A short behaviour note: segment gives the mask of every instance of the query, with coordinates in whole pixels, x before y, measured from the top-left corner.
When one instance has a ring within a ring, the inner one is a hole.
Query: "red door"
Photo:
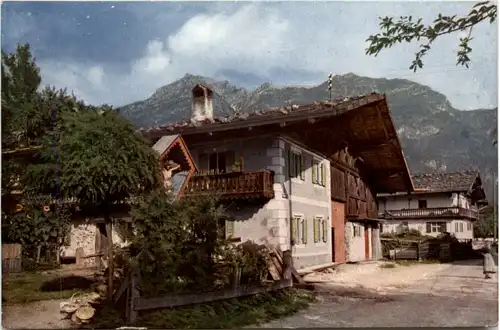
[[[370,247],[369,232],[368,228],[369,229],[368,225],[365,224],[364,230],[365,246],[365,260],[370,260]]]
[[[345,203],[335,202],[337,201],[332,201],[332,213],[331,217],[332,235],[332,261],[336,263],[345,263],[346,261],[345,239],[344,235],[345,231]]]

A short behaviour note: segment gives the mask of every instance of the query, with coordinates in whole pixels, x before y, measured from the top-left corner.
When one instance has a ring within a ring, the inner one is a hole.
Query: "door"
[[[370,260],[370,241],[369,228],[367,224],[365,224],[364,229],[365,250],[365,260]]]
[[[344,237],[345,229],[345,203],[337,202],[332,200],[332,211],[331,220],[332,238],[331,242],[332,246],[332,261],[336,263],[346,263],[346,258],[345,235]]]

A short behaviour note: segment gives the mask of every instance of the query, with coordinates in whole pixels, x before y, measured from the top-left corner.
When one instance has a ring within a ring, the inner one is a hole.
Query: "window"
[[[472,223],[471,222],[467,222],[467,231],[471,231],[472,229]]]
[[[303,244],[307,244],[307,220],[305,219],[301,216],[295,216],[291,219],[292,233],[292,244],[295,245]]]
[[[455,232],[463,232],[464,230],[463,222],[456,222],[455,225]]]
[[[418,200],[418,208],[422,209],[423,208],[427,208],[427,200]]]
[[[291,178],[296,177],[294,178],[299,178],[299,176],[301,180],[305,180],[304,165],[304,159],[302,154],[294,151],[290,150],[289,155],[289,175]]]
[[[227,151],[225,152],[216,152],[209,154],[201,154],[199,159],[200,167],[201,171],[207,171],[210,173],[220,174],[221,173],[227,173],[232,171],[232,167],[235,161],[235,155],[233,151]]]
[[[226,239],[231,238],[234,236],[235,226],[235,221],[225,220],[225,237]]]
[[[356,224],[353,224],[353,230],[354,228],[353,235],[355,237],[361,237],[362,235],[362,227]]]
[[[446,232],[446,222],[427,222],[426,225],[426,231],[427,233],[431,233]]]
[[[313,159],[311,169],[312,167],[312,180],[313,184],[324,186],[326,185],[326,168],[324,164],[319,161]]]
[[[323,242],[327,242],[327,224],[326,220],[322,217],[315,217],[313,218],[314,234],[314,242],[316,243],[321,241]]]

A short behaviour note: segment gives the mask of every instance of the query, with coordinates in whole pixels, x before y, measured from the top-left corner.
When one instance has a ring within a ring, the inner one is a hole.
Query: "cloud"
[[[112,67],[112,58],[105,62],[87,61],[76,61],[70,58],[48,58],[40,61],[44,82],[61,87],[66,86],[87,102],[96,104],[105,103],[120,105],[146,98],[158,88],[175,80],[187,73],[214,76],[222,72],[240,72],[238,76],[253,75],[280,84],[303,82],[307,84],[323,81],[328,73],[343,74],[350,72],[371,77],[404,78],[428,85],[448,96],[455,107],[464,109],[497,106],[496,63],[497,50],[496,43],[497,32],[493,26],[483,24],[474,29],[473,54],[473,64],[470,70],[455,66],[455,55],[458,42],[457,35],[447,36],[437,41],[425,61],[426,67],[415,74],[408,69],[418,45],[399,45],[375,58],[364,55],[368,35],[378,32],[378,17],[388,15],[404,15],[423,16],[428,22],[439,12],[446,14],[464,14],[469,7],[470,3],[424,3],[318,2],[260,3],[219,3],[193,15],[189,14],[175,29],[165,28],[172,19],[172,15],[160,15],[163,2],[142,10],[138,14],[143,22],[152,21],[157,37],[146,42],[143,52],[124,67]],[[185,4],[176,4],[180,9]]]

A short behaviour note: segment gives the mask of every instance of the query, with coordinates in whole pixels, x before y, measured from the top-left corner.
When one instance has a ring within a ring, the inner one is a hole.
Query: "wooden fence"
[[[122,284],[120,288],[116,293],[113,299],[115,304],[124,293],[127,297],[126,313],[128,322],[132,324],[136,321],[139,311],[152,309],[173,307],[228,299],[258,294],[258,293],[274,291],[290,287],[293,285],[293,280],[305,285],[305,283],[292,265],[291,251],[287,251],[283,252],[276,249],[270,249],[270,253],[271,259],[269,267],[269,275],[273,280],[266,285],[254,286],[240,286],[241,269],[235,268],[234,273],[233,280],[230,287],[217,291],[192,294],[183,294],[154,297],[141,297],[138,287],[140,280],[138,274],[130,274]]]
[[[451,249],[451,244],[446,242],[439,242],[431,240],[420,241],[414,240],[397,239],[389,238],[381,238],[383,257],[393,260],[450,260],[452,256]]]
[[[2,244],[2,273],[16,273],[22,271],[22,246],[19,244]]]

